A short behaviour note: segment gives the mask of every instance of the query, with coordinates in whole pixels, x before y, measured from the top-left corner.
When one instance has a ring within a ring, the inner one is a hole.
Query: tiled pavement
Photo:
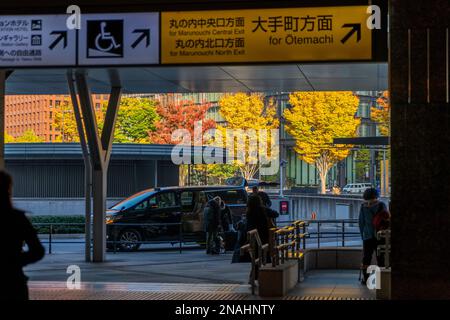
[[[261,300],[262,298],[251,295],[249,285],[237,284],[204,284],[182,283],[131,283],[109,282],[95,282],[83,283],[80,289],[67,289],[65,282],[32,281],[30,285],[30,297],[34,300]],[[361,300],[374,299],[373,293],[355,281],[356,271],[323,270],[321,271],[313,271],[306,275],[305,280],[281,299],[288,300]]]
[[[261,299],[257,296],[252,296],[250,288],[247,283],[250,267],[249,263],[230,264],[231,255],[208,256],[201,250],[187,250],[180,254],[174,251],[162,252],[145,252],[108,254],[107,262],[94,264],[83,262],[83,256],[74,254],[59,254],[47,255],[44,261],[26,268],[26,272],[30,279],[30,298],[38,300],[170,300],[238,300]],[[305,280],[282,299],[292,300],[329,299],[374,299],[374,292],[359,284],[357,270],[317,270],[306,273]],[[67,266],[74,264],[80,266],[82,284],[80,289],[66,289]]]

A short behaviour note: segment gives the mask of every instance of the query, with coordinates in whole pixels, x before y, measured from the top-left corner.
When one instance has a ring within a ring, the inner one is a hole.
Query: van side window
[[[149,206],[149,199],[147,199],[143,201],[135,206],[134,210],[137,211],[143,211],[147,210],[147,209]]]
[[[226,204],[245,204],[246,202],[245,196],[241,190],[225,190],[223,191],[219,191],[218,194],[221,198]]]
[[[173,192],[165,192],[163,193],[157,194],[158,206],[160,208],[176,207],[175,193]]]
[[[150,208],[155,209],[165,208],[174,207],[176,206],[176,202],[175,193],[173,192],[162,192],[164,193],[159,193],[150,198],[148,201]]]
[[[185,211],[192,211],[194,205],[193,204],[193,192],[189,191],[185,191],[181,193],[181,202],[182,210]]]

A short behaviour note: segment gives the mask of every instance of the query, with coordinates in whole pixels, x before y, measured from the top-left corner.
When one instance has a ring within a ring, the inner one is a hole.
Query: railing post
[[[113,236],[113,253],[116,254],[117,250],[117,245],[116,240],[117,242],[116,235],[117,229],[115,224],[112,224],[113,230],[112,234]]]
[[[179,226],[179,249],[181,255],[182,252],[182,244],[183,240],[182,229],[182,223],[180,223]]]
[[[306,236],[305,236],[303,238],[303,248],[305,251],[306,247]],[[306,221],[303,225],[303,229],[302,227],[303,231],[302,229],[303,234],[306,235]]]
[[[320,248],[320,222],[317,222],[317,239],[318,243],[316,244],[318,244],[318,248]]]
[[[276,265],[276,233],[275,233],[277,229],[275,228],[271,228],[269,231],[269,252],[271,260],[272,266],[275,267]]]
[[[54,225],[50,224],[49,231],[49,254],[52,254],[52,240],[53,226]]]
[[[342,247],[345,247],[345,222],[346,221],[342,220]]]

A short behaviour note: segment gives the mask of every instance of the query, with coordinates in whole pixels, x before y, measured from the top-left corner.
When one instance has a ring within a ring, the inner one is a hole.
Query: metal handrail
[[[360,231],[352,231],[346,230],[346,225],[351,224],[358,224],[359,219],[325,219],[323,220],[304,220],[304,223],[310,226],[316,224],[317,226],[317,231],[312,230],[308,230],[309,238],[313,239],[317,239],[317,247],[320,248],[321,244],[320,240],[323,239],[336,238],[340,237],[341,241],[341,246],[345,247],[346,238],[360,238]],[[340,230],[332,231],[322,231],[320,227],[324,224],[336,224],[336,227],[340,226]],[[284,221],[279,224],[286,225],[284,224],[291,225],[297,221]]]
[[[182,245],[185,239],[185,235],[182,229],[182,222],[176,223],[115,223],[107,225],[113,228],[124,226],[133,227],[158,226],[179,226],[179,230],[177,239],[173,238],[173,239],[149,241],[137,241],[134,243],[140,244],[163,243],[180,243],[180,254],[182,251]],[[62,226],[80,226],[85,227],[84,223],[47,222],[45,223],[33,223],[33,227],[49,227],[49,232],[40,234],[48,234],[48,239],[41,241],[45,244],[48,244],[48,253],[52,255],[52,245],[56,243],[60,244],[65,243],[84,243],[85,241],[78,240],[64,241],[59,240],[55,241],[52,236],[59,233],[55,233],[55,227]],[[116,253],[117,251],[117,244],[123,242],[119,240],[114,239],[106,241],[106,242],[113,245],[113,252]],[[64,232],[59,234],[65,234]]]
[[[240,248],[240,256],[247,252],[251,259],[251,269],[249,277],[249,281],[251,286],[252,294],[255,294],[256,282],[256,274],[261,266],[265,265],[267,260],[267,254],[269,250],[269,244],[263,244],[259,236],[257,229],[254,229],[247,232],[247,241],[249,242]]]
[[[341,246],[345,247],[346,243],[349,239],[360,239],[360,235],[359,231],[351,231],[345,228],[350,224],[358,224],[358,219],[328,219],[324,220],[301,220],[277,222],[280,227],[286,227],[287,225],[296,226],[296,225],[303,230],[303,233],[306,233],[306,226],[309,225],[308,234],[308,238],[317,240],[317,247],[320,248],[321,244],[321,240],[333,238],[340,238]],[[52,253],[52,245],[55,243],[84,243],[84,240],[73,240],[67,241],[61,240],[55,241],[53,238],[53,234],[59,234],[55,232],[59,226],[73,227],[74,226],[82,226],[84,230],[85,223],[76,223],[70,222],[66,223],[62,222],[41,222],[32,224],[36,227],[49,227],[49,231],[41,234],[48,235],[48,239],[43,241],[43,243],[48,243],[49,247],[49,253]],[[185,238],[186,235],[184,231],[183,233],[181,221],[176,223],[141,223],[137,224],[129,223],[115,223],[108,225],[111,226],[164,226],[162,225],[171,226],[179,225],[180,227],[178,239],[147,241],[139,241],[138,244],[165,243],[180,243],[180,253],[182,249],[182,243],[186,243]],[[340,230],[321,230],[321,226],[325,224],[336,224],[336,228]],[[306,241],[302,241],[303,250],[306,248]],[[121,241],[108,241],[108,243],[118,243]],[[314,226],[318,228],[310,228]]]

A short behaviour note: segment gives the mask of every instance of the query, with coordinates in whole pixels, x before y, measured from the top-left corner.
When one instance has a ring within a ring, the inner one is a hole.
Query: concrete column
[[[77,126],[77,130],[80,138],[80,144],[82,151],[85,170],[84,180],[85,184],[85,261],[90,263],[91,259],[91,200],[92,202],[91,195],[92,181],[91,163],[89,155],[88,147],[79,104],[74,82],[75,82],[72,70],[69,70],[67,74],[68,86],[74,111]]]
[[[0,70],[0,170],[5,168],[4,148],[5,138],[5,91],[6,81],[6,71],[4,70]]]
[[[106,229],[105,218],[106,204],[107,172],[111,154],[114,131],[117,114],[121,93],[120,79],[118,73],[114,70],[110,70],[111,91],[105,117],[103,129],[99,138],[97,124],[90,91],[87,81],[87,73],[83,70],[78,70],[75,76],[80,105],[83,116],[83,123],[88,143],[92,174],[93,219],[92,237],[93,241],[93,262],[104,262],[106,254]]]
[[[154,162],[154,188],[158,187],[158,160],[155,159]]]
[[[376,157],[375,150],[369,150],[370,155],[369,164],[369,180],[371,184],[372,184],[375,188],[377,184],[376,175]]]
[[[106,227],[105,222],[106,202],[107,180],[107,170],[100,167],[94,167],[93,171],[92,180],[93,213],[93,232],[92,236],[93,244],[93,262],[101,262],[105,260],[106,246]]]
[[[418,0],[413,3],[409,0],[391,0],[390,5],[390,73],[391,111],[392,188],[391,197],[392,221],[392,299],[450,299],[450,235],[450,114],[449,91],[449,44],[450,4],[448,0]]]

